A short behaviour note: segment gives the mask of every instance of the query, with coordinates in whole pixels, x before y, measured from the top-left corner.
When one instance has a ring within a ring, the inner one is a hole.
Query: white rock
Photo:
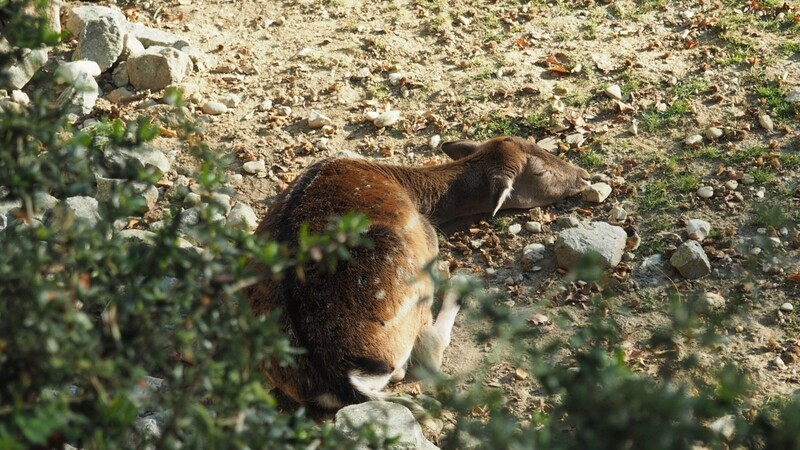
[[[149,89],[155,91],[163,89],[172,84],[180,83],[184,76],[191,70],[191,61],[188,55],[176,49],[167,47],[151,47],[144,52],[130,57],[127,61],[129,81],[136,89]]]
[[[223,104],[229,108],[234,108],[238,106],[241,102],[241,97],[234,93],[229,93],[225,95],[218,98],[218,102]]]
[[[723,130],[719,128],[715,127],[711,127],[706,130],[706,138],[713,141],[718,139],[723,136]]]
[[[735,180],[729,180],[724,184],[727,190],[735,191],[738,187],[738,182]]]
[[[143,44],[146,48],[155,47],[173,47],[177,49],[190,45],[186,40],[181,37],[174,34],[146,26],[141,23],[131,23],[129,22],[125,24],[125,32],[133,36]]]
[[[573,133],[565,136],[565,142],[574,148],[580,146],[584,142],[586,138],[584,134],[580,133]]]
[[[696,192],[698,196],[705,199],[710,198],[714,195],[714,190],[712,187],[708,186],[702,186]]]
[[[620,223],[625,221],[628,215],[626,211],[622,207],[614,206],[609,212],[609,219],[611,222]]]
[[[585,189],[582,195],[584,200],[595,203],[601,203],[606,200],[612,191],[611,186],[606,183],[601,182],[592,184]]]
[[[557,154],[559,149],[558,145],[560,141],[560,139],[556,137],[548,137],[536,142],[536,144],[543,148],[551,153]]]
[[[254,211],[249,205],[239,202],[229,211],[227,218],[227,223],[234,227],[241,227],[250,232],[254,232],[258,225],[258,219]]]
[[[21,49],[22,55],[15,64],[7,68],[5,73],[9,86],[13,89],[21,89],[27,84],[38,70],[45,65],[48,59],[48,50],[45,48],[31,50],[27,49]],[[4,41],[0,38],[0,47]]]
[[[508,227],[508,229],[509,233],[513,235],[520,233],[522,226],[519,224],[513,224]]]
[[[376,117],[373,121],[374,125],[379,128],[387,127],[393,125],[399,121],[401,115],[399,110],[391,110],[383,113]]]
[[[729,414],[719,418],[710,424],[709,423],[709,428],[722,436],[729,441],[733,438],[736,428],[736,419],[734,415]]]
[[[696,279],[704,276],[710,273],[711,269],[710,262],[702,247],[697,241],[689,240],[684,243],[678,248],[670,259],[670,263],[674,267],[687,279]]]
[[[202,110],[205,114],[212,115],[218,115],[226,113],[228,111],[228,107],[223,103],[216,101],[207,101],[202,105]]]
[[[341,433],[354,439],[358,438],[363,434],[358,431],[369,424],[373,424],[377,439],[381,441],[391,438],[397,438],[396,447],[406,449],[429,450],[439,449],[424,437],[421,427],[412,414],[407,408],[397,403],[380,401],[369,401],[363,403],[347,406],[339,410],[335,416],[335,428]],[[354,447],[358,450],[372,448],[364,443]]]
[[[263,174],[265,176],[267,171],[266,170],[265,161],[261,160],[257,160],[255,161],[251,161],[243,163],[243,169],[246,173],[255,175],[259,176]]]
[[[772,120],[770,116],[766,113],[762,113],[758,115],[758,120],[761,127],[767,131],[771,133],[774,131],[774,125]]]
[[[119,23],[124,23],[127,21],[125,15],[119,8],[100,6],[79,6],[70,9],[67,14],[66,22],[65,26],[70,33],[76,37],[79,36],[87,22],[98,19],[102,17],[112,17],[118,20]]]
[[[312,109],[309,113],[308,120],[308,124],[309,128],[316,129],[321,128],[327,125],[331,125],[333,123],[330,118]]]
[[[690,147],[698,147],[702,144],[703,140],[703,136],[699,134],[689,135],[684,141],[684,144]]]
[[[773,362],[777,369],[781,371],[788,369],[785,363],[780,356],[777,356]]]
[[[98,201],[95,198],[86,196],[76,196],[65,199],[64,204],[67,210],[71,212],[75,217],[86,220],[92,225],[96,225],[100,218]]]
[[[57,100],[58,104],[63,107],[70,113],[78,115],[85,115],[91,113],[100,94],[100,89],[94,78],[87,73],[83,73],[77,78],[73,84],[62,92]]]
[[[533,233],[541,233],[542,231],[542,224],[539,222],[534,221],[530,221],[525,223],[525,229],[530,232]]]
[[[429,144],[428,144],[431,149],[436,149],[440,143],[441,141],[441,136],[437,134],[430,137]]]
[[[356,152],[351,150],[344,149],[338,151],[335,156],[337,158],[360,159],[364,159],[364,156]]]
[[[106,147],[103,153],[104,160],[104,164],[109,170],[112,176],[118,178],[128,178],[132,172],[137,172],[149,168],[153,168],[159,170],[162,174],[170,172],[171,165],[168,159],[163,152],[158,149],[147,146],[143,146],[138,148],[128,148]]]
[[[620,227],[603,222],[595,222],[591,223],[582,223],[579,227],[565,229],[559,233],[555,246],[555,253],[559,267],[571,268],[580,260],[591,252],[599,255],[599,265],[605,268],[614,267],[618,265],[622,258],[627,240],[627,233]]]
[[[792,303],[786,302],[780,306],[780,310],[784,312],[791,312],[793,311],[793,307]]]
[[[797,104],[800,103],[800,89],[794,89],[785,96],[784,100],[789,103]]]
[[[93,61],[83,60],[64,63],[57,68],[55,74],[56,81],[60,83],[74,84],[81,76],[85,74],[91,77],[97,77],[102,73],[98,64]]]
[[[687,221],[686,229],[689,239],[699,241],[703,241],[708,235],[710,233],[711,227],[710,223],[704,220],[700,219],[691,219]]]
[[[258,107],[259,111],[263,112],[271,110],[273,107],[273,101],[270,99],[265,99],[260,103]]]
[[[610,86],[604,91],[607,96],[613,99],[622,101],[622,95],[621,90],[619,85],[614,84]]]
[[[118,19],[112,16],[105,16],[90,21],[86,23],[78,38],[78,45],[73,54],[73,60],[87,60],[96,61],[102,73],[114,64],[123,52],[124,42],[124,33]]]
[[[751,174],[747,173],[742,176],[741,180],[742,184],[746,185],[750,185],[754,183],[755,182],[755,178]]]
[[[538,243],[527,244],[523,249],[523,257],[528,260],[535,263],[544,259],[545,255],[546,248],[544,244]]]
[[[702,296],[703,301],[709,306],[714,309],[720,309],[726,306],[726,301],[724,297],[719,294],[712,292],[705,292]]]
[[[373,121],[379,117],[380,115],[381,114],[375,111],[367,111],[365,112],[364,113],[364,119],[367,121]]]
[[[11,94],[11,100],[16,103],[23,106],[28,106],[30,103],[30,99],[28,95],[22,91],[18,90],[13,90]]]

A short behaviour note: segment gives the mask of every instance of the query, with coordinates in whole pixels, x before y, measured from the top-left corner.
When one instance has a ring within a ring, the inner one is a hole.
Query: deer
[[[309,410],[333,412],[344,406],[372,400],[392,400],[410,407],[416,418],[420,408],[412,408],[411,402],[382,392],[389,383],[403,380],[410,362],[439,371],[460,307],[458,296],[445,294],[435,321],[432,310],[436,285],[423,269],[438,257],[437,228],[466,217],[495,216],[499,211],[526,209],[548,205],[582,192],[589,185],[587,171],[563,160],[525,138],[503,136],[481,142],[461,140],[444,143],[440,149],[453,160],[444,164],[414,167],[387,164],[363,159],[331,158],[313,164],[278,195],[254,233],[290,246],[296,244],[299,229],[306,223],[310,232],[322,232],[330,219],[353,211],[366,214],[371,222],[364,234],[373,242],[333,273],[307,273],[303,280],[288,272],[280,280],[267,276],[247,288],[252,313],[264,316],[280,310],[279,322],[293,346],[305,349],[290,366],[266,360],[261,366],[271,384]]]

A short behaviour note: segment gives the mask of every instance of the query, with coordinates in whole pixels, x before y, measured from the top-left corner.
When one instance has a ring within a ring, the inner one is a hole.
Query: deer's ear
[[[458,160],[473,154],[478,150],[481,143],[469,140],[460,140],[456,141],[453,141],[442,144],[442,151],[454,160]]]
[[[507,176],[501,176],[492,176],[491,185],[491,196],[493,204],[493,209],[492,216],[494,217],[501,208],[505,201],[510,197],[513,190],[513,180]]]

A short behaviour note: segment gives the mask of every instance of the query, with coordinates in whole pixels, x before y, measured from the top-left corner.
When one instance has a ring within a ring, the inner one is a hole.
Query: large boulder
[[[172,84],[180,83],[190,69],[191,61],[188,55],[174,48],[162,47],[150,47],[145,52],[130,56],[127,62],[129,83],[137,89],[149,89],[155,91],[163,89]]]
[[[67,14],[66,23],[67,30],[73,35],[77,37],[79,36],[88,22],[99,19],[103,17],[110,17],[116,20],[120,24],[125,24],[127,20],[123,12],[117,8],[91,5],[89,6],[78,6],[70,9]]]
[[[118,59],[123,52],[125,36],[120,23],[114,16],[104,16],[86,23],[79,36],[77,48],[73,55],[73,60],[90,60],[96,62],[102,72],[108,70]]]

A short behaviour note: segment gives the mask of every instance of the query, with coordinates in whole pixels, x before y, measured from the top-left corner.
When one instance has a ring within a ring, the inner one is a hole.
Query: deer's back
[[[432,226],[417,210],[414,202],[399,183],[380,169],[380,165],[359,160],[333,159],[315,164],[278,197],[257,230],[283,243],[294,245],[301,225],[307,222],[312,233],[321,233],[333,217],[355,212],[367,214],[371,223],[366,235],[374,244],[371,248],[360,247],[352,250],[353,260],[340,263],[334,273],[314,268],[309,269],[302,282],[289,270],[281,281],[265,279],[250,292],[251,303],[256,314],[263,314],[280,307],[284,312],[284,325],[294,344],[308,349],[307,369],[318,372],[322,385],[334,378],[346,377],[350,370],[371,370],[378,374],[392,371],[410,351],[420,328],[430,323],[430,302],[433,289],[431,279],[419,273],[437,255],[437,239]],[[299,400],[319,394],[310,386],[281,386]]]

